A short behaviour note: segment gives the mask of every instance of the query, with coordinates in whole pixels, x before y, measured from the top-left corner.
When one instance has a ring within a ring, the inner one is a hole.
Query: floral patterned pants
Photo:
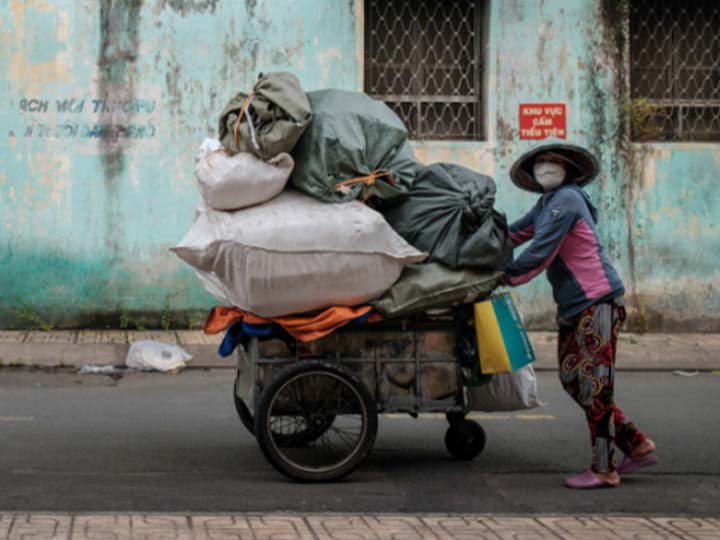
[[[619,330],[626,317],[625,309],[620,300],[612,303],[601,303],[591,306],[572,319],[561,319],[558,344],[559,374],[563,388],[585,411],[590,432],[592,451],[592,471],[603,473],[615,471],[615,445],[626,455],[647,438],[631,423],[626,421],[623,412],[614,404],[614,382],[616,349]]]

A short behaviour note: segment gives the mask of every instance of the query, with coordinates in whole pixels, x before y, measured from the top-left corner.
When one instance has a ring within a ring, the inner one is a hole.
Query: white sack
[[[191,360],[192,356],[183,349],[177,345],[147,340],[134,342],[129,348],[125,363],[128,368],[146,371],[160,371],[165,372],[184,368],[187,361]]]
[[[536,377],[532,364],[510,373],[494,374],[489,383],[476,387],[467,388],[470,410],[490,412],[499,411],[514,411],[534,408],[540,405],[538,398]]]
[[[295,191],[288,190],[265,204],[233,212],[221,212],[199,207],[193,227],[173,251],[195,269],[206,289],[223,303],[265,317],[272,317],[305,312],[334,305],[352,306],[366,302],[381,295],[397,280],[406,264],[423,260],[427,256],[408,244],[392,230],[380,214],[357,201],[334,204],[325,203]]]
[[[282,153],[266,162],[248,153],[240,153],[230,156],[223,151],[220,142],[214,139],[206,138],[201,145],[196,157],[195,174],[201,194],[207,206],[217,210],[234,210],[258,204],[269,200],[278,195],[284,189],[295,163],[288,153]]]

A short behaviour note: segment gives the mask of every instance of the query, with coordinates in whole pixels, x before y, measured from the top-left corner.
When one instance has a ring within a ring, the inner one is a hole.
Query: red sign
[[[566,126],[566,103],[557,103],[555,104],[519,104],[519,129],[520,139],[543,139],[549,137],[553,137],[565,139],[567,137]]]

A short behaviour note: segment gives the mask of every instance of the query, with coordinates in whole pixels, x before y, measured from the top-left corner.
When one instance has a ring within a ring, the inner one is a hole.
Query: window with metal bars
[[[638,140],[684,141],[720,141],[720,2],[716,0],[632,0],[630,15],[630,76],[631,92],[630,115],[633,139]]]
[[[389,105],[403,121],[413,139],[477,140],[484,138],[483,100],[484,0],[365,0],[365,54],[364,77],[365,92]]]

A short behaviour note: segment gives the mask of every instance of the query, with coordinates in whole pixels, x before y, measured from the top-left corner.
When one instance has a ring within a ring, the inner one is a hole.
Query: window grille
[[[630,22],[631,93],[630,114],[633,138],[637,140],[675,140],[720,141],[720,1],[713,0],[632,0]]]
[[[413,139],[480,139],[484,136],[482,83],[483,61],[483,21],[484,1],[469,0],[365,0],[365,91],[372,96],[385,102],[400,116]]]

